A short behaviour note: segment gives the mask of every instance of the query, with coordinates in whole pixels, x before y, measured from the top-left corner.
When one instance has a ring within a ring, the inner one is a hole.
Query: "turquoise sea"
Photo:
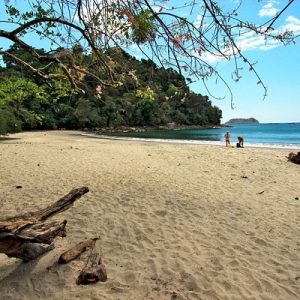
[[[174,130],[163,130],[140,132],[114,133],[109,135],[111,139],[113,135],[116,138],[136,139],[136,138],[145,140],[171,142],[191,143],[202,144],[216,144],[224,145],[224,135],[226,131],[229,131],[231,136],[231,144],[236,145],[238,135],[244,136],[244,146],[266,147],[285,148],[300,148],[300,123],[262,123],[260,124],[237,124],[231,127],[227,127],[207,129],[196,129]]]

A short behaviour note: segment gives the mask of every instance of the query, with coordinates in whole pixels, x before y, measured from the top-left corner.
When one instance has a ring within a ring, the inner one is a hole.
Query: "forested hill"
[[[259,124],[259,121],[254,118],[235,118],[231,119],[224,124],[226,125],[243,124]]]
[[[86,93],[73,92],[70,83],[65,79],[56,79],[49,82],[44,82],[26,69],[17,65],[9,56],[3,58],[5,65],[0,68],[0,133],[37,129],[56,129],[60,128],[73,129],[127,126],[155,126],[173,123],[180,125],[216,125],[220,123],[222,113],[220,109],[212,105],[208,97],[190,91],[183,76],[171,69],[159,68],[150,60],[144,60],[140,61],[120,50],[113,48],[103,54],[108,56],[116,72],[116,78],[123,84],[118,87],[101,86],[90,75],[77,72],[82,86]],[[69,59],[70,55],[88,69],[98,67],[92,63],[92,55],[83,54],[83,48],[79,46],[71,50],[59,49],[52,55],[66,55],[65,59]],[[13,45],[9,52],[15,56],[21,56],[23,60],[32,62],[32,57]],[[106,76],[104,72],[99,69],[99,76]],[[44,50],[35,50],[42,54]]]

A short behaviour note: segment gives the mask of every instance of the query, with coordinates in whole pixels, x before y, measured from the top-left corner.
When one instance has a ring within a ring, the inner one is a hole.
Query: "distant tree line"
[[[183,125],[213,125],[220,124],[222,113],[220,109],[212,105],[211,101],[205,96],[191,92],[184,77],[172,69],[159,68],[152,60],[138,60],[117,48],[111,48],[102,53],[108,63],[106,68],[112,68],[117,72],[116,77],[120,82],[118,86],[110,86],[99,83],[99,78],[105,78],[110,73],[98,66],[93,58],[93,54],[85,53],[83,48],[79,44],[70,49],[59,48],[51,54],[53,58],[59,57],[60,61],[71,61],[73,69],[68,71],[78,80],[81,89],[74,90],[70,82],[61,76],[62,70],[54,64],[37,60],[16,45],[11,46],[6,55],[3,56],[4,65],[0,68],[0,134],[23,130],[46,129],[57,129],[61,128],[74,129],[128,126],[157,126],[172,123]],[[50,69],[52,76],[49,82],[43,80],[36,74],[37,70]],[[34,66],[35,70],[16,62],[16,56],[29,65]],[[38,53],[43,56],[44,50],[34,49]],[[76,65],[82,66],[76,70]]]

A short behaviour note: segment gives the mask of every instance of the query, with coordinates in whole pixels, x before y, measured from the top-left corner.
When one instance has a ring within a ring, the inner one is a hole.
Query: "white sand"
[[[264,149],[231,149],[215,146],[118,141],[95,139],[79,136],[76,132],[54,131],[15,134],[11,137],[18,139],[0,142],[0,212],[2,217],[37,209],[45,206],[67,193],[73,188],[87,185],[91,191],[75,203],[74,207],[54,218],[68,220],[67,237],[55,239],[55,249],[37,261],[28,263],[0,254],[0,299],[215,299],[283,299],[300,299],[300,216],[299,211],[300,197],[300,166],[287,162],[288,150]],[[85,262],[86,255],[66,265],[54,265],[60,254],[78,242],[94,236],[101,236],[96,248],[101,251],[109,281],[88,286],[77,286],[75,281]]]

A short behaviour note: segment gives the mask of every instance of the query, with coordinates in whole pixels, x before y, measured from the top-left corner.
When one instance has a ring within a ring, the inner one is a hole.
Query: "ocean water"
[[[300,123],[263,123],[261,124],[237,124],[231,127],[227,127],[207,129],[166,130],[162,130],[141,132],[114,133],[110,134],[110,138],[123,139],[138,139],[155,141],[188,143],[201,144],[211,144],[224,145],[224,135],[226,131],[229,131],[231,136],[231,144],[236,145],[238,136],[241,135],[244,137],[244,146],[264,147],[285,148],[293,148],[300,149]]]

